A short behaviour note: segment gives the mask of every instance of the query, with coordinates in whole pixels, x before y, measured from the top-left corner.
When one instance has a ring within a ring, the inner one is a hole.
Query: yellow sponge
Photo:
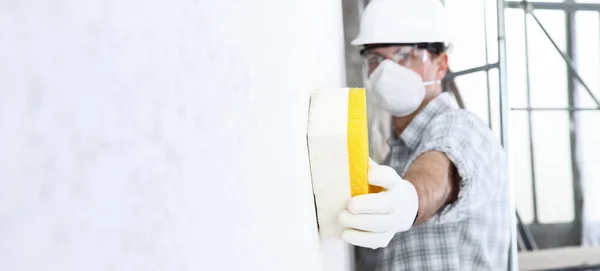
[[[367,111],[366,106],[366,97],[365,90],[360,88],[351,88],[348,93],[348,108],[347,131],[349,169],[350,179],[351,195],[354,196],[369,193],[369,188],[367,176],[369,164]]]
[[[347,206],[348,200],[353,196],[377,191],[368,185],[368,171],[369,163],[366,96],[364,89],[356,88],[341,88],[339,89],[321,89],[311,93],[309,119],[307,132],[312,182],[320,233],[322,237],[338,238],[343,229],[337,222],[337,217]]]

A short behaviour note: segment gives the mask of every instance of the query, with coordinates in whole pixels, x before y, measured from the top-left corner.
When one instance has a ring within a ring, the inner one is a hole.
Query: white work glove
[[[373,249],[382,247],[386,247],[397,232],[405,231],[411,228],[415,220],[418,209],[418,196],[414,187],[410,182],[403,179],[391,167],[378,165],[372,161],[371,162],[368,174],[369,184],[382,187],[386,190],[379,193],[375,193],[356,196],[350,199],[347,210],[343,211],[339,217],[340,224],[347,229],[342,233],[341,238],[347,242],[356,246],[365,247]]]

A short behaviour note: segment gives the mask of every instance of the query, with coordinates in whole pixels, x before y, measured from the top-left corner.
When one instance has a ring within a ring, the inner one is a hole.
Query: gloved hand
[[[382,187],[386,190],[379,193],[375,193],[356,196],[350,199],[347,210],[343,211],[339,217],[339,221],[342,226],[348,228],[342,234],[341,238],[347,242],[356,246],[366,247],[374,249],[382,247],[386,247],[397,232],[405,231],[412,227],[416,217],[418,209],[418,196],[415,188],[410,182],[403,179],[391,167],[378,165],[372,161],[368,173],[369,184]]]

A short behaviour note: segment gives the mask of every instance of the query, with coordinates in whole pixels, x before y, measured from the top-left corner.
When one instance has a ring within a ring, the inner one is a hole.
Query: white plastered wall
[[[350,250],[340,242],[321,242],[317,233],[305,138],[308,91],[318,87],[342,87],[344,78],[341,2],[316,0],[259,0],[255,1],[61,0],[54,1],[8,0],[0,3],[0,270],[90,270],[350,270]]]

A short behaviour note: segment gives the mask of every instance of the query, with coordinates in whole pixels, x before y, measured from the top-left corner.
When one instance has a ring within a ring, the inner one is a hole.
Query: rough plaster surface
[[[317,236],[304,134],[308,90],[317,87],[338,87],[344,85],[343,43],[341,1],[299,0],[288,1],[272,0],[243,1],[73,0],[42,1],[28,0],[0,0],[0,270],[145,270],[320,270],[324,261],[326,270],[344,270],[348,268],[348,249],[338,242],[320,242]]]

